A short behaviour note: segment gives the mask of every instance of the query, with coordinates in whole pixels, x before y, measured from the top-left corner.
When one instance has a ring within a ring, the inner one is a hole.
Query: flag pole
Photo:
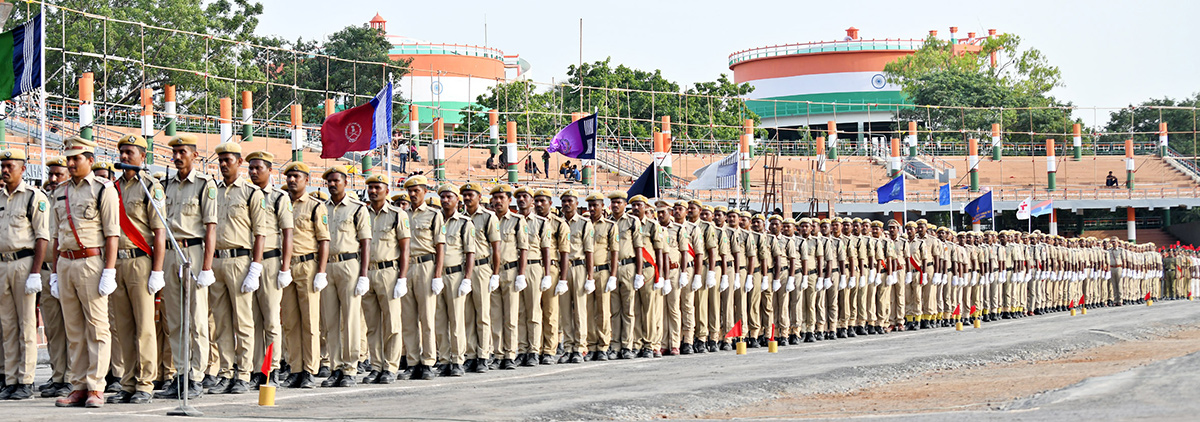
[[[41,182],[47,181],[46,151],[47,100],[46,81],[46,48],[45,44],[46,36],[46,3],[42,3],[39,15],[39,35],[40,45],[39,64],[40,68],[39,77],[40,87],[39,100],[41,109],[38,116],[39,122],[39,137],[41,153]]]

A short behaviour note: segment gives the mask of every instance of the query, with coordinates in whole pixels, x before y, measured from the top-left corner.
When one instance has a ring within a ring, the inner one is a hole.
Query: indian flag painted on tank
[[[44,50],[43,40],[41,38],[41,16],[39,15],[10,31],[0,34],[0,101],[7,100],[41,87],[41,56]]]

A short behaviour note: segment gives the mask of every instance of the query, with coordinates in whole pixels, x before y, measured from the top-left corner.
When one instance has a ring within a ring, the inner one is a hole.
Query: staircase
[[[1157,246],[1172,245],[1180,240],[1161,228],[1137,228],[1136,231],[1137,244],[1143,244],[1152,242]],[[1118,229],[1114,230],[1086,230],[1083,234],[1084,237],[1090,236],[1099,239],[1104,239],[1114,237],[1123,240],[1127,240],[1128,231],[1124,229]]]

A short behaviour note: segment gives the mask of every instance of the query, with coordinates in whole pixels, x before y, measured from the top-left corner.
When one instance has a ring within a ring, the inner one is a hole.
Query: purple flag
[[[595,144],[597,120],[597,115],[593,114],[565,126],[551,141],[546,150],[551,153],[556,152],[571,158],[577,158],[583,160],[590,160],[595,158]]]

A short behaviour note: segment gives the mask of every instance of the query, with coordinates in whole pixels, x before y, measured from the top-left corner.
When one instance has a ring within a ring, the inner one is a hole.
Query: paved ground
[[[939,370],[974,367],[991,363],[1054,359],[1070,352],[1122,342],[1159,338],[1182,329],[1200,327],[1200,302],[1161,302],[1152,307],[1138,306],[1091,310],[1087,316],[1072,317],[1065,313],[985,324],[983,328],[956,332],[952,329],[927,330],[786,347],[777,354],[768,354],[765,349],[752,349],[747,357],[727,353],[530,368],[430,381],[404,381],[388,386],[362,386],[348,389],[280,390],[276,408],[258,408],[256,395],[207,395],[194,403],[209,418],[259,420],[423,419],[440,420],[557,420],[695,418],[717,411],[768,401],[784,395],[848,392]],[[922,419],[1057,419],[1071,417],[1184,419],[1196,413],[1200,356],[1192,354],[1105,377],[1092,378],[1068,388],[1037,395],[984,411],[919,414]],[[176,403],[161,401],[142,406],[112,405],[99,410],[56,409],[47,398],[32,401],[0,403],[0,413],[14,420],[42,420],[68,418],[106,419],[160,417]],[[778,418],[804,418],[799,412]],[[1170,400],[1191,393],[1192,400]],[[891,414],[897,418],[910,418],[916,415]],[[37,379],[46,379],[44,367]]]

